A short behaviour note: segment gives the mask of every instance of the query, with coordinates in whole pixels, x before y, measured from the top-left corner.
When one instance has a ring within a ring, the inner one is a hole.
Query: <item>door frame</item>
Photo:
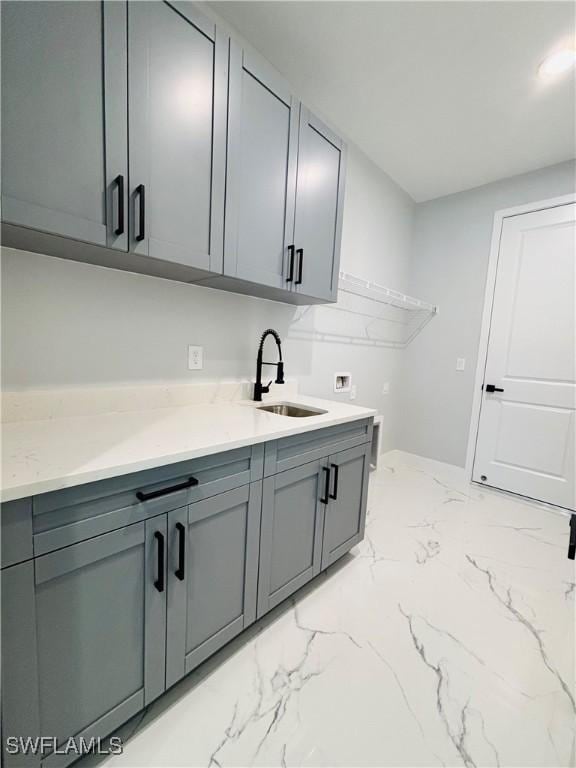
[[[501,238],[504,221],[508,218],[570,204],[576,202],[576,193],[569,194],[504,209],[497,210],[494,215],[493,225],[486,281],[484,301],[473,395],[465,468],[466,477],[476,485],[483,485],[475,482],[472,478],[481,411],[484,379],[488,353],[491,322],[496,284],[498,263]]]

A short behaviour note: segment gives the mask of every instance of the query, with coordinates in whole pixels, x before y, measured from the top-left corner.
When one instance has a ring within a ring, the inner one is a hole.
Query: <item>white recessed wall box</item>
[[[351,374],[344,372],[338,372],[334,374],[334,392],[351,392]]]

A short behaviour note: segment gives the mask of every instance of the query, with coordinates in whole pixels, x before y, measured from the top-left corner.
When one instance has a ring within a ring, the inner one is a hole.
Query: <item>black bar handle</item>
[[[294,269],[295,251],[295,247],[293,244],[288,246],[288,250],[290,259],[289,264],[289,273],[287,279],[286,277],[286,282],[292,282],[294,278]]]
[[[174,526],[178,532],[179,541],[178,546],[178,566],[174,573],[179,580],[183,581],[185,577],[185,535],[186,531],[185,526],[179,522]]]
[[[118,201],[117,206],[117,226],[114,232],[118,237],[124,233],[124,175],[119,175],[115,178],[114,182],[117,188]]]
[[[299,267],[298,272],[298,276],[294,284],[298,285],[302,283],[303,271],[303,264],[304,250],[305,249],[301,248],[296,250],[296,255],[300,255]]]
[[[155,531],[154,536],[157,542],[157,552],[158,572],[158,576],[154,583],[155,588],[160,592],[163,592],[165,587],[164,578],[165,563],[164,558],[165,549],[164,548],[164,537],[162,533]]]
[[[145,186],[141,183],[136,189],[136,193],[139,199],[139,231],[135,239],[138,241],[143,241],[145,238]]]
[[[320,498],[321,503],[325,504],[329,504],[329,498],[330,476],[330,468],[326,467],[323,467],[323,471],[325,472],[325,479],[324,496]]]
[[[338,495],[338,489],[339,467],[337,464],[332,463],[331,466],[335,471],[334,474],[334,479],[333,492],[329,496],[331,499],[336,500]]]
[[[570,527],[570,531],[568,551],[568,559],[575,560],[576,556],[576,514],[572,514],[569,523]]]
[[[487,384],[485,387],[485,391],[488,393],[500,392],[504,392],[504,389],[491,384]]]
[[[190,477],[189,479],[179,484],[165,488],[149,492],[138,491],[136,494],[137,499],[142,502],[156,498],[181,490],[198,485],[198,479],[194,477]]]

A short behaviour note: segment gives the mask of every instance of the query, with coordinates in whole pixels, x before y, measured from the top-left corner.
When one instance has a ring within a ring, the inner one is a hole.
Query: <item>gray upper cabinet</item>
[[[169,687],[230,640],[255,619],[261,498],[261,481],[213,497],[168,514],[168,532],[169,540],[166,683]]]
[[[260,549],[260,569],[258,591],[258,616],[261,616],[302,586],[320,571],[321,560],[324,507],[328,500],[321,495],[326,492],[327,471],[321,461],[314,461],[267,478],[263,482],[263,495]]]
[[[335,302],[337,295],[345,168],[344,143],[299,102],[284,79],[259,55],[230,39],[189,0],[29,0],[4,0],[2,4],[2,199],[3,243],[13,247],[298,304]]]
[[[141,522],[6,569],[3,573],[2,596],[2,631],[3,651],[11,661],[9,667],[3,666],[3,729],[5,734],[24,735],[50,734],[62,740],[74,735],[88,738],[110,733],[164,691],[165,627],[165,572],[158,572],[163,562],[156,549],[166,535],[166,518],[165,514],[151,521]],[[77,756],[52,753],[42,760],[43,767],[68,765]],[[7,765],[30,765],[30,757],[7,756]],[[25,691],[26,706],[21,705]]]
[[[338,137],[303,105],[300,112],[298,166],[294,241],[296,248],[296,292],[313,300],[337,301],[341,235],[343,211],[346,151],[342,140]]]
[[[259,57],[231,41],[230,56],[229,118],[224,276],[247,282],[239,290],[295,303],[318,303],[337,299],[345,171],[345,147],[341,139],[297,101],[282,78]],[[213,280],[212,285],[234,289],[234,282]]]
[[[231,42],[227,186],[224,275],[279,289],[291,290],[289,247],[293,245],[294,208],[298,135],[298,104],[284,80],[261,58]]]
[[[125,250],[127,243],[125,216],[127,197],[127,152],[126,7],[125,3],[88,0],[84,2],[2,2],[2,219],[8,223],[99,245]]]
[[[128,4],[129,98],[130,130],[130,247],[134,252],[157,259],[215,272],[222,272],[226,134],[228,40],[188,2],[146,2],[139,0]]]
[[[365,525],[368,485],[369,461],[369,446],[365,444],[330,456],[328,462],[330,472],[329,502],[325,516],[322,561],[322,569],[329,566],[363,538]]]

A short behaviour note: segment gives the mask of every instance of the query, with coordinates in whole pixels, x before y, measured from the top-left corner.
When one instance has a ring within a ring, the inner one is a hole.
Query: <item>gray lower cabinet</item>
[[[70,737],[89,739],[108,735],[260,617],[296,591],[362,539],[365,525],[371,419],[248,448],[50,493],[5,505],[1,522],[3,538],[2,601],[2,737],[55,736],[60,747]],[[4,754],[6,767],[47,768],[70,765],[78,756],[72,750],[65,754],[50,749],[42,755]],[[268,468],[262,481],[263,464]]]
[[[226,136],[228,39],[189,2],[136,1],[128,3],[128,34],[130,181],[130,249],[139,254],[213,272],[222,272]]]
[[[295,289],[298,294],[312,300],[337,301],[341,236],[344,200],[345,163],[346,159],[345,144],[335,134],[306,108],[302,106],[300,112],[298,164],[294,240],[296,251],[296,272]]]
[[[126,3],[91,0],[84,2],[9,1],[1,3],[2,49],[2,216],[4,222],[103,246],[127,249],[127,232],[118,214],[127,203],[127,156]]]
[[[322,500],[322,489],[326,471],[322,461],[314,461],[266,478],[263,483],[262,521],[260,539],[260,569],[258,591],[258,616],[262,615],[279,603],[319,573],[321,566],[324,507]]]
[[[329,502],[326,508],[324,527],[322,555],[322,569],[326,568],[361,540],[364,535],[368,486],[369,460],[369,450],[366,444],[331,455],[328,459],[329,477]]]
[[[261,499],[261,483],[257,482],[171,512],[168,516],[169,553],[168,580],[166,684],[171,686],[254,621],[256,614],[256,600]]]
[[[90,737],[110,733],[163,691],[165,686],[165,600],[162,591],[165,573],[158,571],[157,547],[166,535],[166,516],[161,516],[83,542],[4,570],[2,589],[3,659],[11,663],[3,665],[3,737],[37,735],[58,737],[59,744],[72,735]],[[53,753],[42,760],[42,766],[63,766],[73,762],[76,756]],[[40,762],[30,755],[8,756],[7,765],[32,766]]]
[[[0,567],[4,568],[33,557],[32,501],[29,497],[0,505],[0,542],[1,546],[0,553]]]
[[[363,539],[367,504],[369,461],[369,442],[264,478],[260,543],[260,568],[258,588],[258,613],[259,617],[281,602],[338,559]],[[277,455],[277,446],[272,446],[273,455]]]
[[[70,737],[105,737],[256,620],[256,608],[261,497],[261,482],[255,482],[3,569],[2,574],[2,635],[4,659],[11,660],[2,669],[3,707],[2,737],[35,735],[56,736],[60,745]],[[6,755],[6,766],[66,766],[75,760],[75,754],[61,755],[53,753],[31,761],[30,755]]]

